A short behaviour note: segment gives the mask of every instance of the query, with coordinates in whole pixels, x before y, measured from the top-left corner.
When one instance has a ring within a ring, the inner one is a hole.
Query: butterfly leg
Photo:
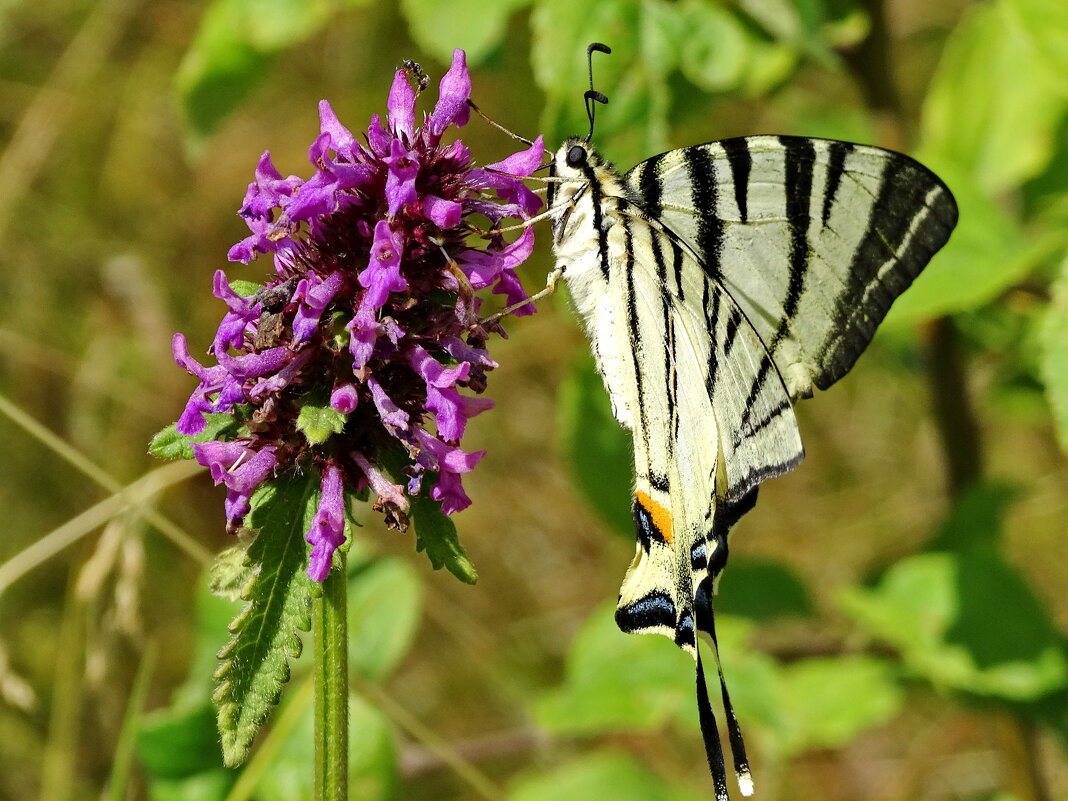
[[[565,269],[565,265],[557,265],[550,273],[547,279],[545,288],[539,291],[524,301],[512,305],[491,316],[480,321],[480,325],[495,322],[514,311],[555,293],[559,279],[563,276]]]

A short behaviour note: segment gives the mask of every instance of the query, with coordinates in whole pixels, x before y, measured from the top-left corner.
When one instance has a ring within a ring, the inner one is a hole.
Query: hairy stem
[[[344,553],[338,550],[340,569],[335,566],[323,583],[323,594],[313,601],[313,626],[315,646],[314,713],[315,766],[314,795],[315,801],[347,801],[348,751],[347,605],[346,600],[347,582]]]

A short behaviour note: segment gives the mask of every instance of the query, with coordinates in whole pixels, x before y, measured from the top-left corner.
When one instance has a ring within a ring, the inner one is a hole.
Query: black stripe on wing
[[[660,590],[655,590],[628,604],[618,607],[615,613],[615,620],[619,628],[626,633],[633,633],[663,627],[675,632],[677,621],[675,603],[669,594]]]
[[[804,286],[811,250],[808,236],[812,195],[813,172],[816,155],[814,146],[811,140],[795,137],[779,137],[785,151],[784,159],[786,214],[790,237],[786,296],[782,302],[783,315],[771,340],[767,343],[769,351],[773,352],[786,334],[797,312]]]
[[[694,208],[708,210],[709,213],[702,214],[697,221],[697,256],[710,275],[718,280],[720,276],[720,262],[723,244],[723,223],[716,212],[718,203],[717,181],[714,162],[706,147],[697,146],[683,149],[683,154],[690,182],[691,195]]]
[[[850,143],[831,140],[828,144],[829,159],[822,203],[821,222],[825,227],[828,223],[834,203],[845,169],[845,161],[847,156],[855,147]]]
[[[834,313],[837,324],[834,335],[824,344],[817,357],[824,370],[813,378],[815,385],[824,390],[849,371],[874,334],[895,299],[906,289],[939,249],[946,243],[957,220],[958,212],[953,196],[937,176],[909,157],[894,153],[888,154],[883,175],[865,232],[853,254],[845,287],[838,297]],[[891,270],[885,266],[895,260]]]
[[[749,176],[752,169],[752,156],[749,151],[747,138],[742,137],[725,140],[722,143],[725,152],[731,169],[735,198],[738,209],[740,221],[744,223],[748,221]]]
[[[662,190],[662,180],[659,174],[659,167],[667,153],[661,153],[642,163],[638,186],[642,199],[641,205],[650,216],[659,217],[662,212],[661,198]]]

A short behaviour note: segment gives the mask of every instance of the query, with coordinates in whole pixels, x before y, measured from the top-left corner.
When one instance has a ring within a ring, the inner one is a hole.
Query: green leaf
[[[563,452],[567,458],[574,484],[594,509],[613,529],[629,538],[634,537],[634,524],[631,514],[633,479],[631,435],[613,418],[609,400],[602,381],[596,370],[592,356],[585,354],[573,364],[558,393],[557,405],[558,411],[557,424]]]
[[[539,725],[551,732],[561,734],[587,734],[619,730],[648,730],[660,727],[667,721],[687,715],[694,705],[693,687],[694,665],[691,657],[661,636],[623,634],[614,622],[614,604],[606,604],[595,610],[576,635],[567,655],[564,683],[538,700],[535,706],[535,716]]]
[[[268,78],[275,56],[282,51],[309,38],[321,28],[330,15],[332,6],[327,0],[273,0],[265,3],[254,0],[214,0],[205,11],[191,45],[177,71],[175,86],[184,116],[193,133],[199,136],[209,135],[220,122]]]
[[[937,172],[945,164],[953,164],[972,175],[981,191],[991,197],[1039,174],[1053,155],[1055,136],[1067,108],[1067,96],[1012,14],[1007,13],[1008,2],[978,4],[971,9],[949,38],[923,106],[920,148]]]
[[[346,422],[347,416],[333,409],[328,402],[321,405],[306,401],[300,408],[297,420],[297,429],[303,432],[309,444],[314,445],[322,444],[333,434],[341,433]]]
[[[1060,0],[1005,0],[1002,4],[1008,12],[1026,33],[1040,58],[1044,61],[1051,75],[1059,78],[1061,91],[1068,95],[1068,6]]]
[[[1068,454],[1068,258],[1062,264],[1060,274],[1052,288],[1052,298],[1041,327],[1041,374],[1046,387],[1046,394],[1053,414],[1054,428],[1062,449]]]
[[[458,579],[469,584],[474,584],[477,580],[477,572],[459,541],[455,525],[450,518],[441,512],[440,503],[429,498],[421,496],[411,500],[411,516],[415,528],[417,552],[425,550],[435,571],[444,567]]]
[[[559,766],[523,774],[513,781],[507,796],[508,801],[642,801],[695,801],[703,796],[678,786],[653,773],[633,756],[606,750],[578,756]]]
[[[723,6],[694,0],[688,0],[680,5],[680,16],[690,34],[680,40],[681,51],[680,66],[685,77],[697,86],[708,91],[727,91],[742,85],[747,79],[747,68],[751,61],[753,46],[749,32],[737,17]]]
[[[205,428],[197,435],[184,435],[177,432],[175,422],[168,426],[155,435],[150,444],[149,453],[157,458],[170,460],[194,458],[193,444],[231,438],[239,432],[242,424],[233,414],[220,414],[215,413],[204,415],[206,421]]]
[[[348,595],[349,643],[349,659],[353,670],[368,679],[379,680],[388,677],[410,648],[421,620],[423,588],[419,575],[406,561],[392,556],[372,561],[359,567],[350,575]]]
[[[216,736],[215,708],[205,696],[201,703],[191,708],[169,707],[144,715],[137,737],[137,753],[143,770],[152,777],[166,779],[181,779],[206,771],[223,767]]]
[[[781,690],[779,694],[785,727],[777,733],[781,740],[780,747],[786,754],[795,754],[807,748],[839,748],[849,743],[863,730],[890,720],[901,710],[905,695],[893,668],[885,661],[861,655],[805,659],[781,670]]]
[[[248,585],[254,574],[254,567],[248,560],[247,551],[249,542],[225,550],[218,555],[208,570],[208,588],[212,595],[233,602],[240,601],[249,591]]]
[[[454,47],[466,50],[469,64],[476,64],[484,61],[504,41],[509,18],[517,10],[530,4],[531,0],[496,0],[492,4],[480,0],[451,0],[447,4],[435,0],[402,0],[401,9],[408,23],[408,32],[419,48],[446,64],[450,64]]]
[[[729,568],[724,571],[720,580],[716,597],[716,611],[741,616],[756,620],[767,620],[783,617],[811,615],[812,609],[807,589],[797,575],[781,563],[773,560],[740,558],[731,560]]]
[[[849,588],[840,596],[843,609],[873,634],[898,649],[906,666],[935,685],[1016,702],[1033,700],[1068,685],[1068,666],[1056,628],[1026,582],[991,549],[979,548],[964,554],[937,553],[915,556],[895,564],[873,589]]]
[[[213,698],[218,707],[218,721],[225,765],[236,766],[245,760],[256,733],[272,712],[290,675],[289,660],[300,655],[303,646],[298,632],[310,629],[310,600],[317,587],[306,574],[307,552],[304,535],[316,510],[318,498],[317,481],[313,475],[277,480],[261,487],[253,496],[248,525],[258,533],[248,549],[248,561],[256,573],[246,596],[247,604],[230,626],[233,638],[218,654],[221,664],[213,677],[219,682]]]
[[[357,696],[349,696],[349,798],[364,801],[387,801],[396,797],[397,781],[396,751],[391,725],[378,710]],[[261,801],[314,801],[312,775],[314,760],[313,718],[314,704],[308,704],[298,723],[279,746],[278,750],[256,787],[256,800]]]
[[[827,46],[822,36],[822,29],[826,20],[823,0],[740,0],[739,5],[741,9],[760,24],[775,40],[792,44],[797,49],[826,63],[832,63]]]

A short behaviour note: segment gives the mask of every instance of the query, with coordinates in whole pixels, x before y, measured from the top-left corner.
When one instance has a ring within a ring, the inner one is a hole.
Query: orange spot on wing
[[[673,539],[672,519],[670,510],[660,504],[643,491],[639,490],[636,493],[636,499],[639,505],[643,507],[649,515],[654,525],[665,542],[670,544]]]

